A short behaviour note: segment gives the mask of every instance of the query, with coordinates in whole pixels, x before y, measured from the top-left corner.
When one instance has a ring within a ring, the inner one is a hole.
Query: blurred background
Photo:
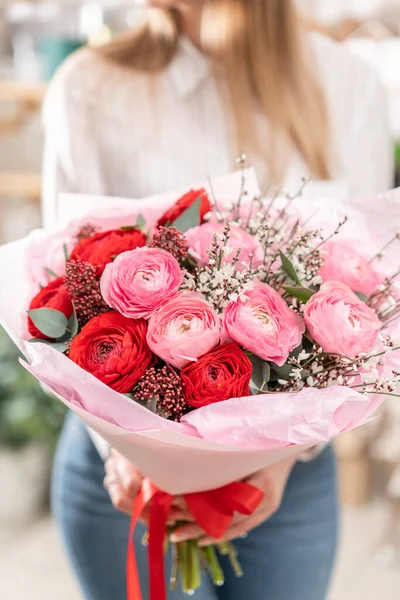
[[[42,142],[40,114],[47,83],[61,62],[72,52],[84,44],[99,44],[125,29],[133,27],[140,21],[143,2],[132,0],[76,0],[38,1],[0,0],[0,244],[18,238],[40,225],[41,162]],[[16,350],[0,329],[0,537],[0,600],[82,600],[72,578],[60,543],[48,513],[48,494],[52,454],[64,415],[61,405],[44,395],[34,380],[18,364]],[[336,444],[339,461],[340,489],[343,513],[341,550],[331,600],[398,600],[400,596],[400,406],[394,398],[381,417],[366,428],[343,437]],[[397,181],[400,186],[400,0],[297,0],[312,27],[346,45],[374,66],[386,87],[390,106],[394,153],[397,163]]]

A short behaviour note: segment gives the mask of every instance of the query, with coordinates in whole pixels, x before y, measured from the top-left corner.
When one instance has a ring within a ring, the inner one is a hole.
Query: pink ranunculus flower
[[[304,310],[304,317],[309,331],[314,340],[325,352],[339,354],[353,359],[360,354],[369,352],[373,347],[381,328],[381,323],[375,312],[356,296],[347,285],[338,281],[329,281],[322,285],[319,292],[312,297],[307,303]]]
[[[345,240],[336,240],[327,244],[323,248],[326,253],[323,265],[319,272],[324,282],[332,280],[339,281],[349,286],[352,291],[357,292],[361,292],[369,296],[376,292],[378,287],[383,280],[383,276],[374,269],[368,259],[355,248],[355,244]]]
[[[169,253],[164,250],[157,248],[142,247],[121,254],[111,263],[107,265],[101,279],[101,292],[106,303],[127,318],[148,318],[170,299],[177,295],[183,280],[184,275],[177,260]]]
[[[242,271],[250,265],[250,255],[253,254],[252,267],[257,267],[263,263],[263,251],[261,245],[255,236],[251,235],[237,225],[231,225],[230,237],[227,244],[231,251],[230,255],[226,258],[226,263],[231,263],[236,254],[238,249],[241,249],[238,263],[236,265],[237,270]],[[189,253],[203,266],[207,264],[209,259],[208,252],[211,248],[214,234],[222,236],[225,225],[221,223],[216,223],[210,222],[188,230],[185,234],[186,240],[189,246]]]
[[[272,287],[258,281],[254,281],[250,290],[246,291],[246,298],[231,302],[224,311],[224,324],[227,332],[232,340],[261,358],[275,363],[281,367],[285,363],[291,351],[300,345],[305,328],[304,320],[289,307],[280,295]]]
[[[153,352],[167,363],[178,368],[182,368],[201,357],[217,345],[220,340],[221,323],[218,315],[202,295],[196,292],[183,292],[160,308],[149,320],[147,339],[148,345]]]

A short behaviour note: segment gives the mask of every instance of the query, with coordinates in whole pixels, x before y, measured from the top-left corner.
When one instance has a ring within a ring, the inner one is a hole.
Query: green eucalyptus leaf
[[[280,251],[280,259],[281,257],[282,266],[285,272],[289,277],[291,279],[300,286],[302,287],[302,284],[292,263],[288,257]]]
[[[171,225],[183,233],[186,233],[190,229],[199,226],[201,222],[201,210],[202,196],[199,196],[192,205],[187,208]]]
[[[129,232],[137,229],[137,226],[135,225],[129,225],[125,226],[121,226],[120,229],[120,230]]]
[[[282,366],[279,366],[274,363],[271,363],[270,368],[271,366],[271,380],[275,380],[276,381],[278,379],[289,380],[294,367],[293,366],[293,365],[286,364]]]
[[[271,374],[271,370],[270,366],[268,362],[264,361],[263,364],[262,370],[263,386],[269,382],[270,380]]]
[[[47,274],[54,279],[58,279],[59,277],[56,273],[49,268],[47,267],[44,268],[44,269]]]
[[[282,286],[285,291],[291,296],[295,298],[304,303],[305,303],[316,293],[314,290],[304,287],[300,287]]]
[[[251,389],[258,392],[263,390],[270,380],[270,368],[269,363],[256,356],[252,354],[249,357],[253,367],[251,379],[250,384]]]
[[[29,343],[43,343],[50,346],[56,350],[62,353],[64,353],[67,349],[67,345],[63,342],[51,342],[51,341],[38,338],[34,338],[29,340]]]
[[[361,292],[356,291],[355,293],[356,295],[362,302],[367,303],[369,300],[369,296]]]
[[[69,259],[69,254],[68,249],[66,244],[64,242],[63,246],[63,250],[65,259],[67,262]]]
[[[68,321],[68,323],[67,328],[69,333],[72,338],[76,336],[78,332],[79,328],[79,325],[77,317],[75,310]]]
[[[39,309],[28,310],[28,315],[39,331],[45,336],[56,339],[61,338],[66,332],[68,321],[67,317],[60,311],[49,308],[39,308]]]
[[[297,358],[301,352],[302,352],[304,348],[303,347],[303,343],[302,343],[290,353],[290,357],[293,358],[291,357]]]
[[[157,397],[155,396],[154,395],[150,403],[147,404],[147,407],[155,414],[157,414]]]
[[[146,223],[146,221],[143,215],[141,214],[139,214],[137,218],[136,224],[136,228],[138,229],[142,229],[145,227]]]

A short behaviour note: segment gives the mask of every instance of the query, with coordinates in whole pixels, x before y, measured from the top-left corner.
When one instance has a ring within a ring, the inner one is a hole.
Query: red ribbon
[[[165,585],[164,562],[164,543],[167,518],[171,508],[173,496],[160,490],[148,479],[144,479],[140,492],[135,502],[130,526],[128,550],[127,581],[128,600],[142,600],[134,548],[133,536],[136,525],[145,507],[150,504],[148,552],[150,585],[150,600],[166,600],[167,596]],[[235,512],[245,515],[251,515],[259,505],[263,498],[263,492],[252,485],[242,482],[237,482],[212,491],[184,495],[188,508],[198,525],[210,536],[216,539],[221,539],[231,523]]]

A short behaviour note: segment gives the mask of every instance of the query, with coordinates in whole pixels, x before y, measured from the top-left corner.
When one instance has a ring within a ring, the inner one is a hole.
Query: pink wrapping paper
[[[379,397],[368,398],[348,388],[334,387],[324,390],[306,389],[298,394],[274,394],[229,400],[194,411],[178,423],[165,420],[109,388],[52,348],[44,344],[26,342],[25,313],[28,297],[37,281],[36,269],[46,263],[49,257],[59,260],[64,238],[70,240],[82,224],[95,222],[104,229],[134,222],[139,213],[152,223],[178,198],[182,190],[143,201],[80,196],[65,196],[60,199],[58,232],[35,232],[27,238],[0,248],[0,266],[3,284],[0,290],[0,321],[25,354],[27,362],[22,363],[30,372],[84,421],[156,483],[161,489],[173,494],[196,492],[215,488],[243,478],[260,469],[303,451],[340,433],[365,423],[383,400]],[[300,200],[297,210],[321,224],[336,227],[338,216],[349,211],[366,233],[373,230],[376,244],[386,241],[396,219],[398,225],[400,212],[399,191],[379,198],[382,219],[377,224],[377,211],[373,204],[360,207],[356,202],[349,207],[336,202],[325,202],[321,210],[316,210],[315,201]],[[240,185],[240,175],[236,174],[212,183],[218,199],[231,200],[237,196]],[[250,171],[247,181],[250,196],[259,192],[254,176]],[[385,215],[385,206],[390,206],[390,218]],[[27,278],[27,265],[31,274]]]
[[[223,402],[189,413],[180,424],[165,420],[109,388],[64,356],[45,344],[27,344],[24,349],[29,362],[23,365],[85,422],[155,482],[163,490],[173,494],[190,493],[214,488],[242,478],[264,467],[301,452],[342,432],[366,422],[381,400],[371,400],[345,387],[320,390],[307,389],[298,394],[256,396]]]

